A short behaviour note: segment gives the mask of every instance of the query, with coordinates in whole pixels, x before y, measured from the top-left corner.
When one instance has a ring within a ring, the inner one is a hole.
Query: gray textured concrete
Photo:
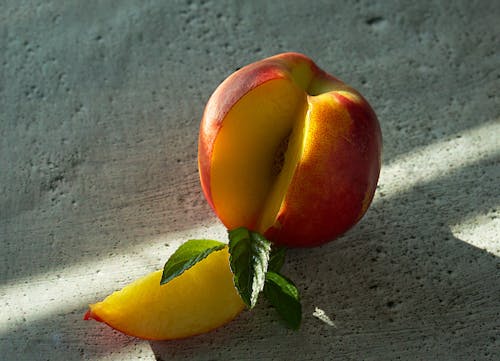
[[[498,1],[245,1],[52,1],[2,1],[0,13],[0,353],[2,360],[417,360],[498,360],[500,347],[500,223],[498,219],[500,167],[500,30]],[[197,178],[196,149],[198,125],[206,100],[219,82],[242,65],[289,49],[306,53],[325,69],[359,89],[372,104],[380,120],[384,136],[383,169],[375,201],[363,221],[343,237],[321,248],[290,251],[284,272],[294,279],[302,293],[304,321],[298,333],[283,328],[265,302],[213,333],[175,342],[149,342],[126,337],[98,323],[81,321],[86,306],[132,280],[159,267],[182,241],[193,237],[224,238],[225,233],[204,200]]]

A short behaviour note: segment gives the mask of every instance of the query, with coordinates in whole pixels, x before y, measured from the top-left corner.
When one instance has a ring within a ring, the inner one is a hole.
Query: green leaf
[[[271,244],[268,240],[258,233],[250,231],[242,227],[229,231],[229,243],[230,263],[231,269],[234,275],[234,283],[242,299],[249,308],[253,308],[257,301],[258,295],[263,289],[265,281],[265,277],[268,267]]]
[[[271,304],[277,311],[289,327],[293,329],[298,329],[300,326],[302,315],[302,311],[299,294],[298,290],[291,280],[276,272],[269,271],[267,272],[264,290],[264,296],[268,299]]]
[[[163,272],[162,277],[159,284],[162,285],[170,281],[184,272],[200,261],[207,257],[211,253],[222,249],[226,246],[224,243],[212,240],[190,240],[181,245],[172,255],[166,263]]]
[[[273,245],[271,251],[268,267],[268,271],[273,271],[278,273],[281,269],[284,263],[286,252],[286,247],[282,246],[277,246]]]

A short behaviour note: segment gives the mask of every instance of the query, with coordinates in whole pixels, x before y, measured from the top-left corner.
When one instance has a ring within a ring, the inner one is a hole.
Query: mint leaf
[[[231,269],[234,275],[234,283],[243,301],[249,308],[253,308],[257,302],[258,294],[263,290],[265,281],[271,247],[271,243],[259,233],[250,231],[242,227],[229,231],[229,243],[230,263]]]
[[[302,316],[302,312],[299,293],[294,283],[282,275],[276,272],[268,271],[266,277],[264,291],[264,295],[289,327],[293,329],[298,329],[300,326]]]
[[[277,246],[273,245],[271,250],[268,268],[269,271],[273,271],[278,273],[281,269],[284,263],[286,251],[286,247],[282,246]]]
[[[172,255],[166,263],[163,272],[162,277],[159,284],[162,285],[170,281],[181,274],[206,257],[211,253],[222,249],[226,246],[224,243],[212,240],[190,240],[181,245]]]

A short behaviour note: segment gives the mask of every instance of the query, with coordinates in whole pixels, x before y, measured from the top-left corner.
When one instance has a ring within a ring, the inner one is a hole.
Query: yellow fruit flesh
[[[86,318],[92,318],[106,323],[112,327],[124,333],[141,338],[158,340],[183,338],[210,331],[230,321],[245,308],[244,304],[233,285],[233,276],[230,269],[228,252],[227,247],[222,250],[213,253],[176,278],[164,285],[160,286],[160,282],[162,271],[154,272],[130,284],[119,291],[113,293],[101,302],[91,305]]]
[[[272,187],[267,196],[257,228],[259,232],[263,233],[275,223],[277,215],[281,207],[290,183],[297,167],[302,157],[308,117],[303,110],[298,115],[294,129],[290,136],[287,149],[284,155],[284,159],[281,171],[275,179]]]
[[[211,165],[211,191],[217,214],[228,228],[246,226],[262,232],[273,223],[300,156],[307,105],[307,94],[290,79],[276,79],[265,83],[254,89],[240,99],[228,113],[215,142]]]

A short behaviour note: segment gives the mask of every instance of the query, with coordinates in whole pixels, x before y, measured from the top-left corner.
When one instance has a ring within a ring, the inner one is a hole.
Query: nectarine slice
[[[297,156],[289,155],[300,151],[301,141],[300,137],[301,129],[294,130],[301,127],[306,109],[306,94],[294,83],[284,79],[275,79],[267,82],[252,90],[238,101],[226,116],[222,127],[216,139],[211,161],[211,190],[218,214],[224,215],[223,223],[230,229],[245,225],[255,229],[262,218],[262,211],[266,206],[270,193],[276,193],[272,198],[281,198],[277,193],[285,193],[286,183],[292,175]],[[277,201],[270,201],[273,205]]]
[[[184,338],[210,331],[229,322],[241,312],[245,306],[233,283],[233,275],[230,269],[228,249],[226,248],[212,253],[189,269],[166,284],[160,286],[161,269],[131,283],[119,291],[115,292],[100,302],[90,305],[90,310],[85,314],[85,319],[93,319],[102,322],[126,334],[141,338],[159,340]]]

